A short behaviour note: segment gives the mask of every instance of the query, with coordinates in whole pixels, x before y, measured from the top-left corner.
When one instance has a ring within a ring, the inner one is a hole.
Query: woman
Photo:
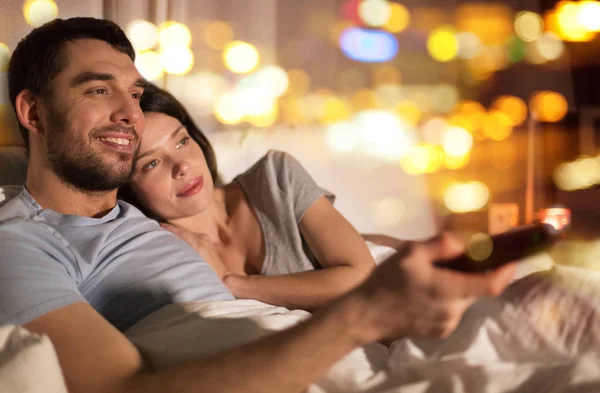
[[[354,228],[331,206],[335,196],[319,187],[299,163],[287,153],[270,151],[251,168],[226,185],[220,185],[214,151],[206,138],[196,126],[183,106],[171,94],[151,85],[143,94],[141,106],[146,116],[146,126],[141,142],[139,158],[132,181],[121,193],[122,198],[139,207],[147,214],[163,222],[163,227],[177,234],[193,246],[213,268],[236,297],[253,299],[290,308],[315,309],[353,288],[368,276],[375,264],[364,241]]]

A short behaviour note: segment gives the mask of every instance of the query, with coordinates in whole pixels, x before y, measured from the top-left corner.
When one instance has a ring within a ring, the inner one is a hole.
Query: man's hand
[[[212,244],[210,239],[207,235],[193,232],[179,226],[167,223],[160,223],[161,227],[173,233],[185,241],[197,251],[202,257],[212,268],[222,281],[229,272]]]
[[[366,342],[383,339],[391,339],[408,336],[437,338],[446,337],[453,332],[467,308],[480,296],[498,296],[510,282],[515,270],[515,264],[507,265],[487,274],[466,274],[436,267],[433,262],[454,257],[465,251],[464,242],[455,235],[445,234],[439,238],[425,243],[413,243],[390,257],[380,265],[363,285],[353,294],[363,298],[364,303],[360,324],[366,336],[361,336]]]

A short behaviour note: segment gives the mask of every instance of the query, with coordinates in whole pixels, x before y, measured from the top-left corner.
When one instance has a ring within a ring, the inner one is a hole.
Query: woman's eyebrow
[[[176,128],[174,132],[170,135],[169,140],[171,140],[175,138],[179,132],[179,131],[185,127],[184,125],[180,125],[180,126]],[[138,156],[138,160],[142,158],[155,152],[157,148],[152,148],[143,153]]]

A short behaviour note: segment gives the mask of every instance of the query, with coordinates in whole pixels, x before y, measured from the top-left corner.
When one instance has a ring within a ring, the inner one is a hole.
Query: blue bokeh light
[[[383,62],[388,61],[394,58],[398,51],[398,42],[395,36],[387,32],[380,30],[370,30],[356,27],[352,27],[343,31],[340,37],[340,46],[344,54],[351,59],[362,62]]]

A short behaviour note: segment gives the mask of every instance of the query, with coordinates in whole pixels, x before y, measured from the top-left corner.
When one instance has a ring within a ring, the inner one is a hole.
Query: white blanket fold
[[[447,340],[427,340],[405,339],[394,342],[389,348],[377,343],[355,350],[332,367],[328,374],[311,386],[308,391],[314,393],[360,392],[365,393],[403,392],[412,393],[444,392],[463,393],[572,392],[589,391],[600,392],[600,303],[594,291],[597,284],[589,275],[567,269],[533,274],[512,284],[501,298],[482,299],[467,312],[457,330]],[[236,300],[225,302],[194,302],[168,306],[142,320],[127,332],[127,336],[138,346],[153,368],[160,369],[188,360],[201,358],[254,340],[290,326],[310,317],[308,312],[297,310],[291,311],[252,300]]]

